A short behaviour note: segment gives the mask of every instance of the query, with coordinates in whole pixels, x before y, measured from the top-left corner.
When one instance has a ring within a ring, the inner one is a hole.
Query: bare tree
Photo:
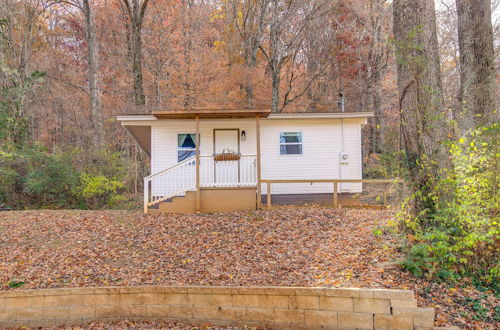
[[[228,0],[225,4],[228,20],[230,25],[235,27],[239,37],[235,42],[239,45],[233,48],[241,49],[242,56],[247,72],[252,72],[257,67],[257,56],[259,49],[259,44],[262,44],[265,32],[265,20],[267,12],[269,8],[267,0]],[[254,95],[254,87],[251,78],[247,75],[244,85],[246,104],[248,108],[255,108]]]
[[[496,85],[495,62],[493,43],[493,33],[491,15],[491,0],[456,0],[456,5],[458,17],[458,36],[460,52],[460,77],[461,81],[459,98],[460,102],[460,108],[457,119],[461,133],[478,126],[489,124],[498,120],[498,113],[496,113],[495,90]]]
[[[8,1],[2,0],[0,4],[0,89],[4,92],[1,100],[8,114],[9,120],[5,124],[9,126],[7,139],[15,143],[25,142],[27,138],[33,135],[31,131],[36,124],[33,118],[33,114],[29,105],[33,98],[35,81],[43,75],[40,71],[33,70],[32,59],[36,42],[40,40],[40,33],[42,29],[41,18],[48,8],[55,3],[50,0],[23,0]]]
[[[142,60],[142,28],[145,14],[149,0],[122,0],[121,3],[123,4],[127,18],[126,25],[127,30],[128,50],[131,62],[133,82],[133,86],[134,104],[139,107],[144,106],[146,102],[143,85]]]
[[[192,34],[192,20],[191,9],[194,4],[194,0],[183,0],[181,7],[182,24],[183,46],[183,55],[185,63],[183,86],[185,94],[183,107],[187,109],[192,107],[194,105],[194,101],[192,88],[191,81],[191,68],[192,62],[191,53],[193,45]]]
[[[94,142],[97,147],[103,143],[103,118],[101,108],[101,93],[98,87],[98,81],[97,77],[98,73],[98,45],[93,18],[92,10],[88,0],[82,0],[82,10],[84,15],[86,32],[88,69],[87,71],[90,97],[92,123],[95,130]]]
[[[103,128],[103,118],[101,106],[101,91],[98,86],[99,59],[99,45],[96,37],[93,10],[88,0],[68,0],[66,1],[60,1],[63,5],[67,3],[79,9],[83,15],[85,27],[85,33],[87,49],[87,68],[88,90],[90,101],[90,108],[91,124],[94,130],[93,139],[94,146],[100,146],[103,142],[104,129]]]
[[[417,212],[434,207],[435,200],[429,197],[433,189],[434,179],[438,177],[439,171],[449,168],[449,162],[446,149],[443,143],[447,135],[446,124],[446,114],[442,92],[439,55],[436,32],[436,22],[434,0],[395,0],[393,4],[393,27],[396,44],[396,54],[400,112],[401,118],[401,136],[406,154],[406,162],[411,178],[410,182],[414,191],[420,193],[415,196],[415,208]]]
[[[374,152],[380,152],[384,145],[385,116],[382,106],[382,85],[385,72],[387,68],[388,52],[388,41],[387,22],[385,16],[388,8],[386,0],[370,0],[368,5],[369,9],[369,30],[371,37],[371,41],[367,61],[367,90],[371,100],[370,104],[374,114],[374,120],[371,126],[371,150]]]
[[[304,41],[306,27],[313,21],[322,16],[327,10],[328,1],[310,1],[288,0],[264,0],[263,6],[268,6],[267,17],[268,37],[259,43],[259,47],[267,61],[272,83],[272,95],[271,106],[272,112],[280,112],[282,108],[280,97],[280,88],[282,77],[282,71],[289,62],[297,59]],[[305,91],[297,93],[300,97]],[[306,89],[308,88],[310,84],[306,84]],[[288,103],[292,101],[287,99]]]
[[[457,33],[457,15],[455,6],[451,4],[455,0],[440,0],[440,9],[436,12],[437,20],[437,27],[438,41],[440,49],[442,79],[443,83],[443,93],[446,106],[451,109],[455,113],[458,106],[458,99],[460,80],[460,70],[459,49]]]

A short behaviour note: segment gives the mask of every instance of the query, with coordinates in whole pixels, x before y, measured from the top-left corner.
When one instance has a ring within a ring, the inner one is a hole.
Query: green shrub
[[[436,184],[432,193],[425,197],[439,201],[437,209],[431,210],[432,214],[409,214],[406,203],[399,215],[400,223],[406,232],[412,235],[412,241],[417,242],[407,248],[407,258],[401,265],[418,276],[425,275],[449,281],[455,280],[462,276],[471,276],[479,278],[492,284],[499,279],[500,231],[499,215],[500,207],[499,182],[497,177],[500,169],[499,126],[495,124],[472,132],[450,145],[450,153],[453,165],[453,171],[446,173],[440,178],[436,178]],[[446,201],[437,197],[444,191],[449,197]]]
[[[51,154],[46,152],[36,150],[28,152],[29,162],[27,175],[23,179],[24,183],[24,187],[23,191],[26,197],[32,199],[32,202],[45,208],[75,207],[79,202],[72,192],[79,185],[79,175],[73,166],[72,161],[74,154],[71,152],[65,152],[57,151]]]
[[[101,149],[95,150],[89,149],[91,150],[79,150],[77,157],[77,166],[80,172],[93,176],[103,176],[110,179],[122,181],[126,179],[127,173],[127,163],[122,153],[108,149]]]
[[[28,147],[4,147],[4,150],[0,150],[0,203],[16,209],[35,208],[88,208],[117,207],[123,204],[128,199],[120,194],[126,190],[124,185],[127,175],[126,163],[121,153],[110,150],[93,150],[73,149],[65,152],[58,150],[51,152],[37,145]]]
[[[3,150],[0,154],[0,202],[14,208],[27,208],[31,207],[44,208],[74,207],[78,202],[71,191],[78,185],[79,179],[79,175],[72,166],[72,160],[73,154],[57,151],[53,153],[49,153],[42,148],[36,146],[28,148],[16,149],[7,152]]]
[[[14,169],[10,168],[11,167],[6,165],[12,162],[13,154],[5,152],[0,149],[0,203],[5,202],[9,199],[10,195],[14,189],[16,183],[17,173]]]
[[[86,205],[92,208],[99,208],[109,204],[111,202],[116,200],[119,190],[123,188],[124,184],[116,180],[110,179],[102,175],[96,176],[92,176],[86,173],[81,175],[81,187],[80,185],[79,190],[86,203]]]
[[[397,151],[393,151],[377,154],[371,154],[366,166],[364,175],[365,174],[367,178],[392,178],[401,177],[403,173],[404,169],[401,165],[400,159],[401,161],[402,156],[401,152]]]

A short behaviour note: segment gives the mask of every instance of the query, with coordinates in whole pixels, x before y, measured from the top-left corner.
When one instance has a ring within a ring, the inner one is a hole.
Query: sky
[[[500,2],[499,0],[492,0],[493,7],[495,2],[497,4],[493,10],[492,14],[492,18],[493,24],[499,24],[500,22],[500,5],[498,5]],[[446,8],[446,6],[454,6],[454,4],[455,0],[435,0],[436,10],[442,10]]]

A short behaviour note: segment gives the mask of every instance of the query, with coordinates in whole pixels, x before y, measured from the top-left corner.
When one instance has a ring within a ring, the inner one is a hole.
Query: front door
[[[239,129],[214,129],[214,156],[226,153],[234,153],[239,154]],[[233,186],[238,184],[239,180],[239,160],[216,160],[215,163],[214,173],[216,186]]]

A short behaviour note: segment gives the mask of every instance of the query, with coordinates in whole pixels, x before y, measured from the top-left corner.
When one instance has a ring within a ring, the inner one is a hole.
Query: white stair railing
[[[146,212],[148,207],[152,206],[175,196],[182,194],[188,191],[196,189],[196,158],[194,156],[180,162],[169,168],[144,178],[144,208]]]
[[[182,195],[188,191],[196,191],[196,157],[194,156],[178,163],[171,167],[144,178],[144,211],[147,212],[149,207],[176,196]],[[222,161],[215,161],[214,156],[200,156],[200,187],[249,187],[257,185],[256,155],[240,155],[240,160]]]

